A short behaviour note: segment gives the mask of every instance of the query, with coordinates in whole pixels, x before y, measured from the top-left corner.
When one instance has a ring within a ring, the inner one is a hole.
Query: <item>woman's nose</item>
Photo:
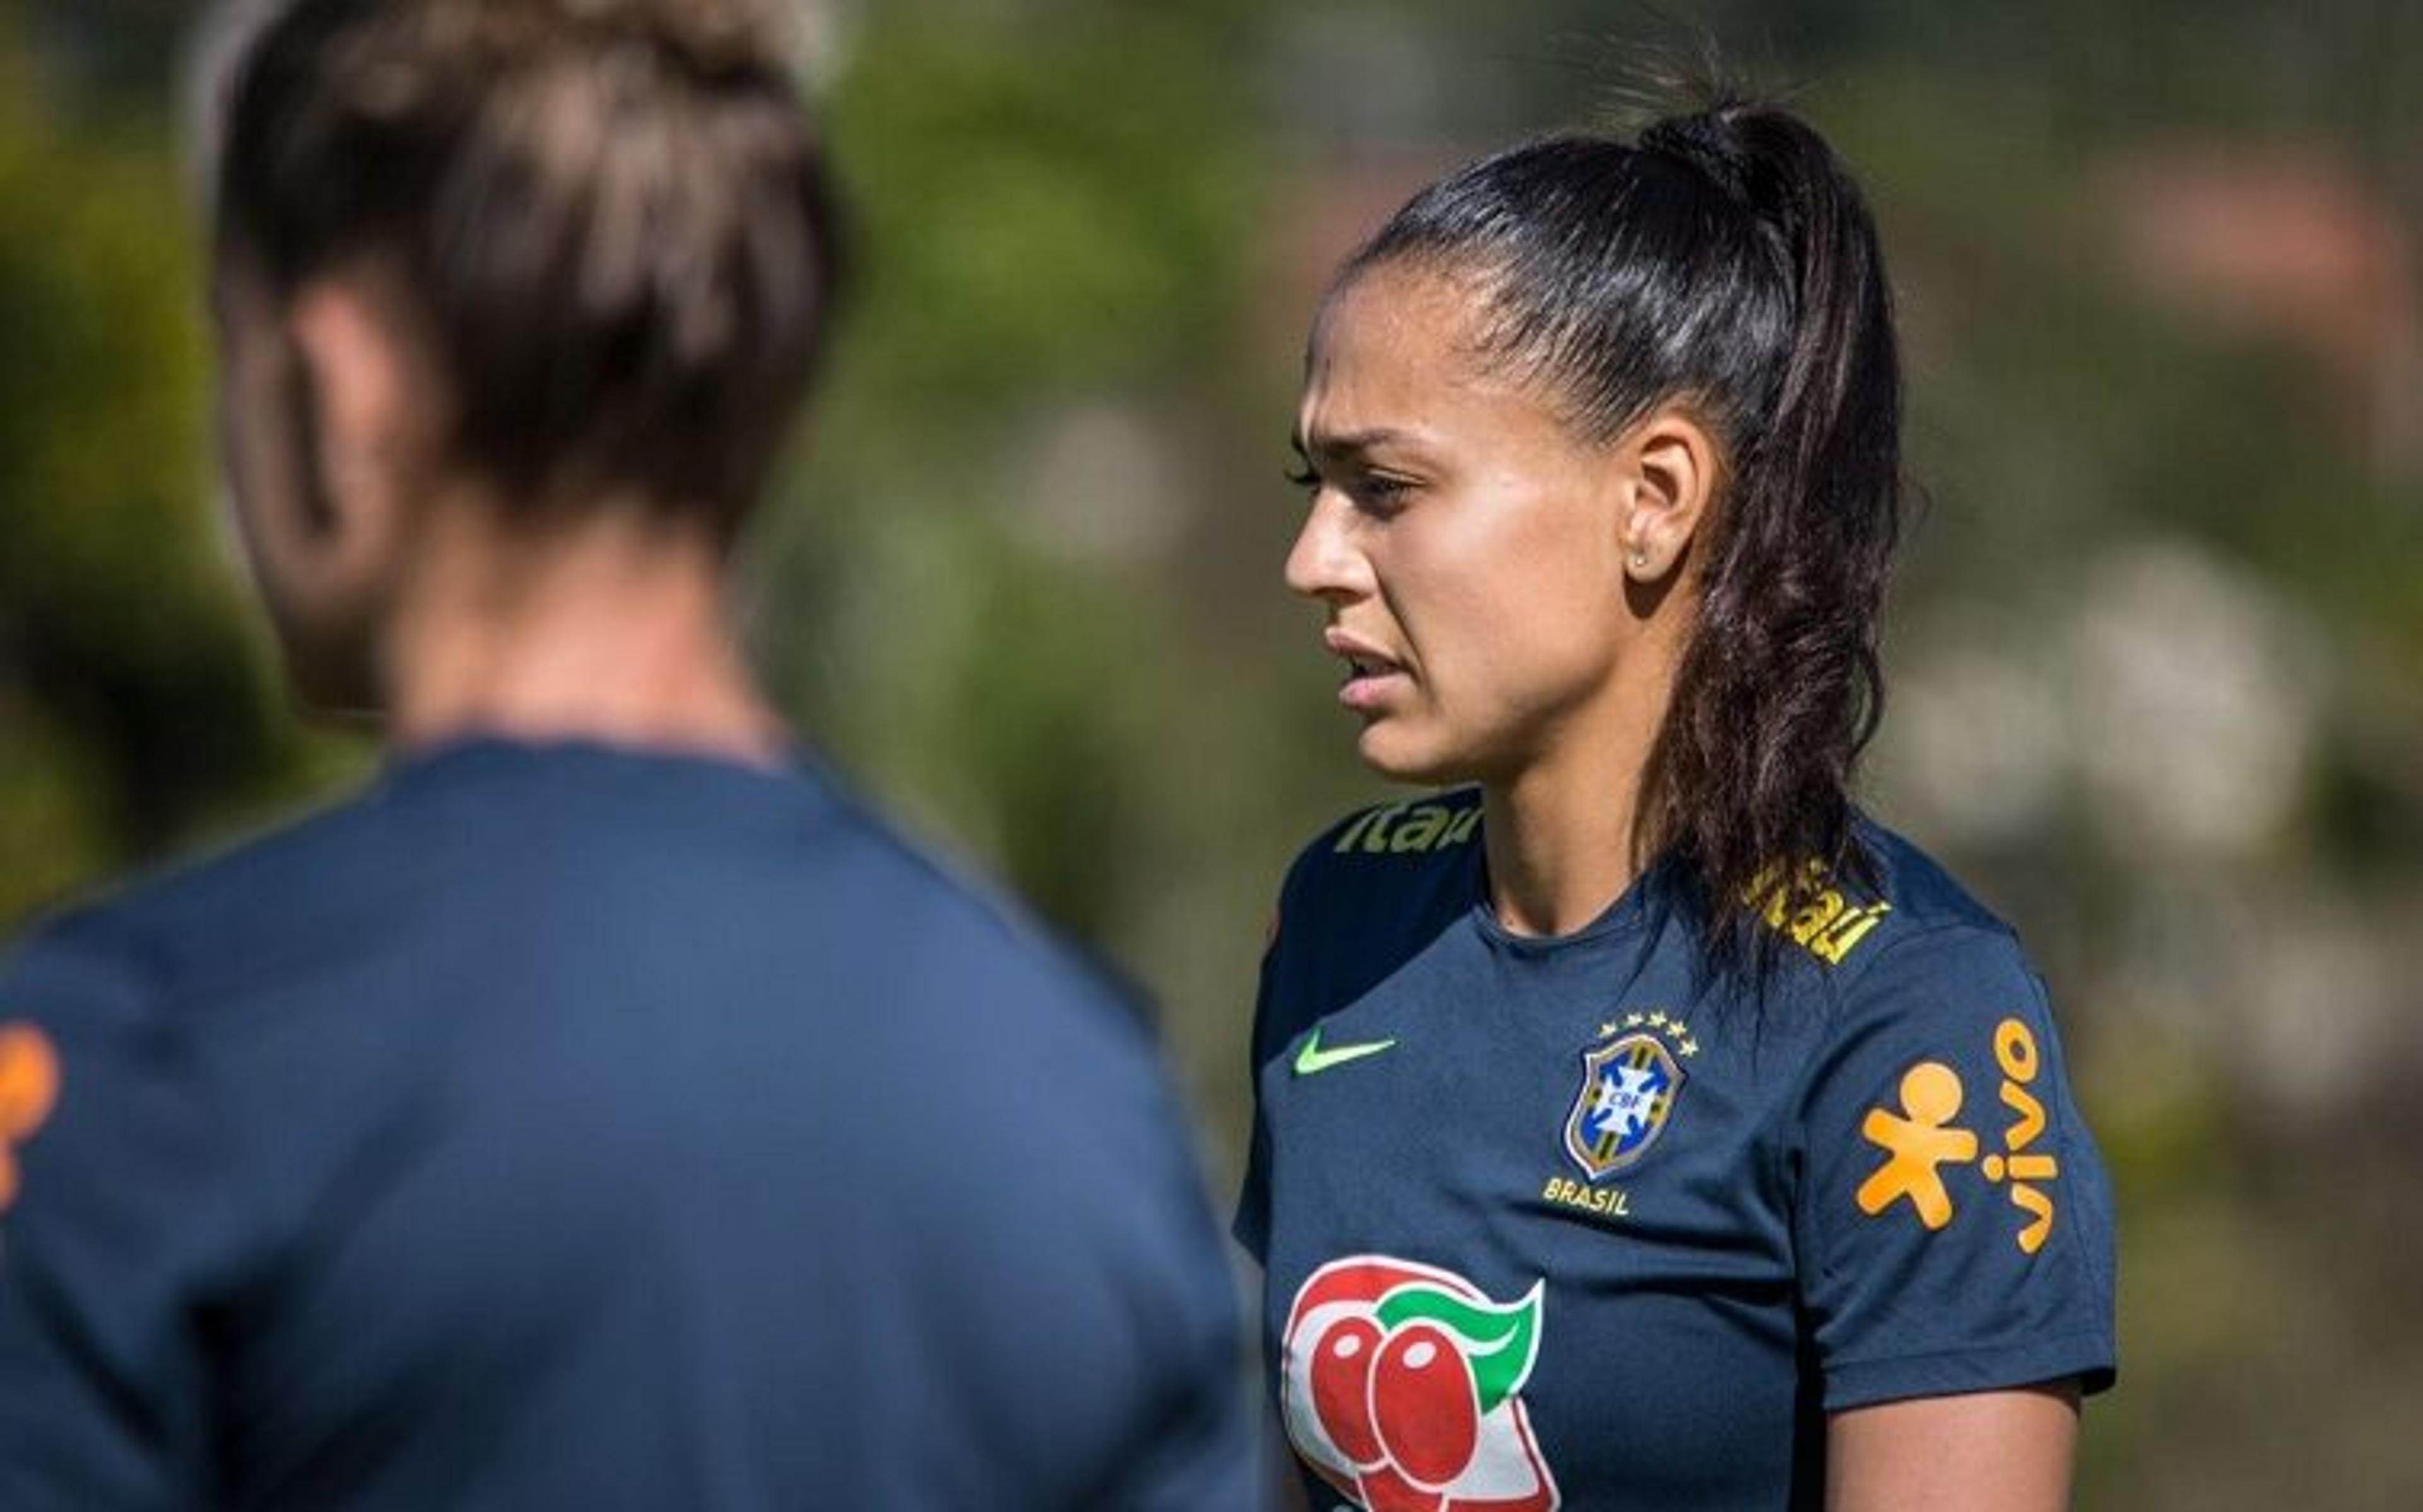
[[[1289,588],[1298,594],[1333,603],[1349,601],[1370,591],[1370,565],[1352,539],[1351,505],[1334,490],[1324,488],[1315,495],[1303,526],[1285,561],[1284,577]]]

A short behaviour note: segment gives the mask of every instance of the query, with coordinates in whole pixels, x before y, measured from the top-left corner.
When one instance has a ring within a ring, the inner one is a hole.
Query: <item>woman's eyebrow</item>
[[[1291,444],[1300,456],[1315,450],[1326,456],[1345,456],[1367,452],[1393,443],[1411,441],[1410,433],[1395,429],[1382,427],[1332,434],[1315,432],[1308,439],[1301,430],[1291,434]]]

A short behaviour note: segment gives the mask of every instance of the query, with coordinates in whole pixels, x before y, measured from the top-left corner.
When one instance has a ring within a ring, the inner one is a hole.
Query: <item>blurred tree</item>
[[[787,507],[762,528],[757,641],[807,729],[935,830],[971,841],[1061,923],[1115,947],[1136,880],[1177,858],[1154,854],[1155,813],[1139,790],[1171,746],[1151,748],[1186,712],[1196,646],[1167,586],[1193,516],[1216,502],[1193,474],[1183,416],[1212,407],[1240,363],[1256,240],[1250,102],[1239,99],[1236,8],[918,6],[872,13],[831,103],[831,130],[859,215],[861,289]],[[1103,436],[1130,493],[1099,507],[1065,495],[1099,476]]]
[[[212,528],[199,300],[185,204],[155,117],[78,119],[69,84],[11,36],[22,24],[15,12],[0,12],[0,714],[9,735],[0,753],[0,829],[9,840],[10,869],[0,879],[0,914],[13,914],[99,870],[152,852],[293,773],[293,753]]]

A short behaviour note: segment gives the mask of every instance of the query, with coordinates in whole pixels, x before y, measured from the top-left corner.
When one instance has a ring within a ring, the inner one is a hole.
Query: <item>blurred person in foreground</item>
[[[9,1507],[1234,1508],[1253,1475],[1229,1280],[1176,1102],[1132,1013],[1015,918],[910,851],[798,753],[727,636],[727,551],[802,394],[834,295],[827,173],[771,15],[736,0],[301,0],[249,22],[225,80],[211,176],[225,442],[243,539],[298,686],[314,703],[379,713],[391,758],[372,790],[329,814],[40,928],[0,979],[0,1504]]]
[[[1286,579],[1322,607],[1366,764],[1398,781],[1469,786],[1355,814],[1309,845],[1286,879],[1254,1037],[1259,1116],[1236,1233],[1266,1268],[1264,1334],[1277,1405],[1315,1504],[1465,1512],[1627,1507],[2047,1512],[2067,1501],[2080,1396],[2113,1378],[2113,1220],[2095,1148],[2072,1101],[2047,999],[2011,932],[1910,844],[1857,811],[1847,781],[1878,709],[1877,611],[1896,533],[1899,388],[1891,307],[1874,227],[1849,175],[1817,134],[1786,111],[1728,103],[1658,121],[1638,138],[1555,136],[1475,164],[1423,190],[1347,262],[1314,322],[1297,427],[1310,504]]]

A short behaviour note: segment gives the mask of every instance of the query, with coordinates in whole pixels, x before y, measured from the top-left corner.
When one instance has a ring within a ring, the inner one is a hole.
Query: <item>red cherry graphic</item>
[[[1371,1376],[1372,1414],[1381,1441],[1393,1464],[1417,1485],[1440,1488],[1455,1479],[1469,1464],[1479,1442],[1479,1405],[1471,1373],[1449,1332],[1433,1322],[1416,1318],[1392,1332],[1381,1349]]]
[[[1361,1473],[1357,1488],[1358,1495],[1370,1512],[1443,1512],[1449,1504],[1444,1491],[1417,1487],[1393,1468],[1383,1465]]]
[[[1372,1318],[1357,1316],[1341,1320],[1322,1334],[1309,1370],[1309,1383],[1314,1408],[1322,1427],[1353,1465],[1363,1468],[1377,1464],[1384,1457],[1371,1417],[1370,1382],[1380,1349],[1381,1331]]]

